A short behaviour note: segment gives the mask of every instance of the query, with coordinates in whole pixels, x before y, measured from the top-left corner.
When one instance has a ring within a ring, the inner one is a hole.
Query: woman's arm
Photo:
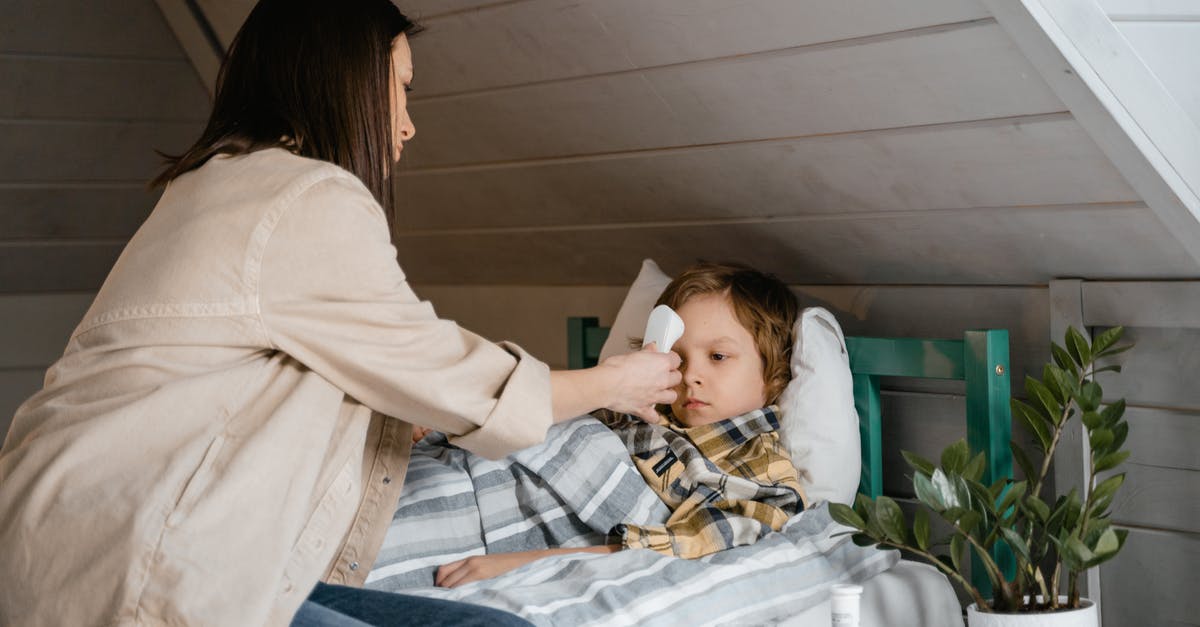
[[[682,380],[679,371],[680,357],[674,353],[658,353],[650,347],[637,352],[610,357],[596,367],[587,369],[551,372],[552,413],[555,423],[601,408],[635,415],[652,424],[657,423],[660,418],[655,408],[656,404],[669,404],[675,400],[676,392],[672,389]]]
[[[553,421],[560,422],[603,408],[638,416],[654,425],[661,419],[654,406],[675,401],[676,392],[671,389],[682,379],[678,369],[680,359],[676,353],[661,354],[650,350],[644,350],[632,354],[611,357],[598,366],[589,369],[556,371],[550,373]],[[414,425],[412,440],[415,444],[431,431],[429,427]]]
[[[606,554],[615,552],[621,549],[620,544],[574,548],[560,548],[473,556],[444,565],[439,568],[435,578],[435,586],[451,588],[472,582],[497,576],[541,558],[554,555],[574,553],[597,553]]]

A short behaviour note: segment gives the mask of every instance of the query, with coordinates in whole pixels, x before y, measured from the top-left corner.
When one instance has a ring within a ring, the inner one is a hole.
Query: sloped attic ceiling
[[[702,258],[742,260],[775,272],[792,283],[1043,284],[1055,277],[1174,278],[1200,275],[1200,239],[1192,188],[1165,180],[1153,159],[1142,155],[1119,119],[1130,112],[1105,113],[1104,98],[1089,86],[1086,63],[1055,47],[1052,21],[1037,22],[1038,11],[1057,0],[928,0],[508,0],[409,0],[400,7],[428,27],[413,43],[416,75],[409,108],[418,129],[398,176],[400,260],[413,282],[483,284],[621,284],[631,279],[641,257],[656,257],[669,271]],[[252,2],[199,1],[219,40],[228,43]],[[1092,0],[1058,0],[1067,9],[1104,16]]]

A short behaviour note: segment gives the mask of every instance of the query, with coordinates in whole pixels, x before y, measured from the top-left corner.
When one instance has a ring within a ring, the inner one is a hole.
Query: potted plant
[[[909,452],[902,453],[913,471],[912,482],[920,505],[910,521],[893,499],[884,496],[874,499],[859,494],[853,507],[830,503],[832,518],[856,530],[853,539],[859,545],[877,545],[905,550],[928,561],[964,589],[975,602],[968,609],[969,625],[1012,624],[1012,614],[1039,613],[1039,621],[1061,612],[1062,620],[1082,619],[1081,625],[1098,625],[1095,605],[1079,596],[1080,575],[1117,555],[1126,540],[1127,531],[1112,527],[1110,507],[1125,474],[1114,474],[1099,481],[1099,475],[1119,466],[1130,454],[1122,448],[1128,433],[1124,398],[1104,405],[1097,373],[1120,370],[1120,366],[1096,364],[1131,347],[1116,345],[1124,330],[1117,326],[1098,335],[1092,344],[1074,328],[1067,330],[1064,346],[1051,342],[1052,361],[1044,367],[1041,380],[1026,376],[1027,401],[1011,400],[1013,413],[1029,427],[1040,455],[1031,456],[1016,442],[1010,443],[1014,458],[1025,474],[1023,480],[1000,479],[983,485],[985,459],[982,453],[971,457],[965,439],[948,446],[941,454],[940,465]],[[1083,422],[1090,446],[1086,496],[1078,486],[1059,486],[1049,495],[1046,480],[1062,434],[1076,417]],[[968,552],[975,553],[991,584],[992,598],[988,598],[962,574]],[[993,556],[996,547],[1004,544],[1011,551],[1016,565],[1014,579],[1008,581]],[[931,516],[937,516],[950,525],[951,533],[938,541],[931,537]],[[1058,594],[1064,582],[1066,595]]]

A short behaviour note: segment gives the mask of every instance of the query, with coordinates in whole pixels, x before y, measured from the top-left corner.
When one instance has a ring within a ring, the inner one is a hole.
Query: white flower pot
[[[987,613],[978,610],[975,604],[968,606],[968,627],[1095,627],[1099,625],[1097,605],[1083,598],[1080,609],[1037,613]],[[1062,596],[1059,602],[1065,604],[1068,597]]]

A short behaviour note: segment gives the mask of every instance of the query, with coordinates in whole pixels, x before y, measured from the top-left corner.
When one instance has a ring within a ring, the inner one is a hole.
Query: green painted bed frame
[[[898,338],[846,337],[856,410],[859,416],[862,468],[859,492],[872,497],[881,496],[883,488],[880,378],[885,377],[931,378],[965,381],[967,440],[973,453],[984,452],[986,461],[984,484],[989,484],[997,478],[1012,478],[1010,387],[1008,330],[966,331],[962,340]],[[570,317],[568,321],[568,366],[573,369],[594,366],[610,329],[599,326],[597,317]],[[999,547],[995,557],[1008,578],[1012,579],[1015,567],[1011,554],[1006,547]],[[991,588],[981,568],[973,560],[972,581],[987,596]]]

